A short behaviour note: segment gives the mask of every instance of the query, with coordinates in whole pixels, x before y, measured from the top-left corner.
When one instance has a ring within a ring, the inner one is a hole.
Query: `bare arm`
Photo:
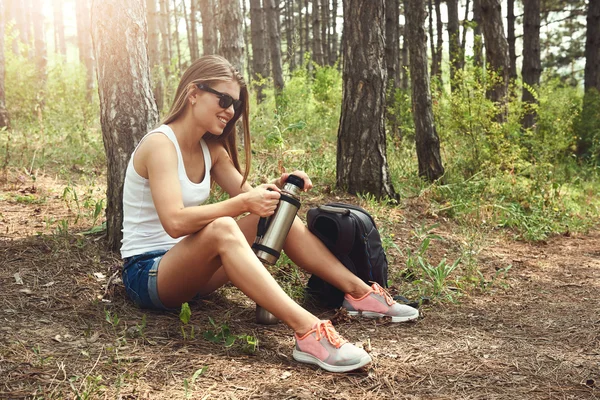
[[[217,218],[227,216],[234,217],[246,212],[253,212],[263,216],[271,215],[275,208],[279,197],[278,193],[269,192],[264,185],[251,191],[242,196],[233,197],[227,200],[213,204],[190,207],[184,207],[177,169],[178,162],[175,147],[165,135],[154,135],[146,139],[140,146],[134,158],[134,165],[138,173],[148,179],[154,204],[163,227],[168,234],[173,237],[179,237],[195,233]]]

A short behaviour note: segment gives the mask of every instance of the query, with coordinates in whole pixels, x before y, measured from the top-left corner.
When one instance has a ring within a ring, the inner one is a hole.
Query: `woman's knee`
[[[208,230],[209,229],[211,238],[217,246],[228,245],[239,242],[246,242],[245,238],[239,227],[234,219],[230,217],[219,217],[207,225]]]

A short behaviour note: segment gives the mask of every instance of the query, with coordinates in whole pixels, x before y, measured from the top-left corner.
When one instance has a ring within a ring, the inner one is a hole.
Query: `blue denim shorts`
[[[159,299],[157,287],[157,273],[159,264],[162,257],[166,252],[165,250],[156,250],[124,259],[124,264],[122,274],[122,279],[127,293],[130,299],[140,308],[145,308],[163,310],[169,310],[169,308],[165,307]]]

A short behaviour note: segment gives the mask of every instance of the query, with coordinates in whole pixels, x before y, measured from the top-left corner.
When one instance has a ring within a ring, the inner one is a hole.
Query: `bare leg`
[[[237,287],[248,296],[300,334],[307,332],[314,326],[318,319],[295,302],[285,293],[256,257],[239,227],[232,218],[225,217],[217,219],[198,232],[185,238],[165,254],[160,263],[157,279],[158,291],[161,300],[166,307],[175,307],[188,300],[199,292],[204,292],[226,276]]]
[[[356,298],[360,298],[370,290],[369,286],[340,263],[319,239],[311,233],[298,217],[296,217],[285,243],[284,250],[291,260],[303,269],[316,275],[335,286],[342,291],[351,295]],[[258,221],[258,217],[254,215],[250,215],[238,221],[239,226],[246,237],[249,241],[254,240]]]

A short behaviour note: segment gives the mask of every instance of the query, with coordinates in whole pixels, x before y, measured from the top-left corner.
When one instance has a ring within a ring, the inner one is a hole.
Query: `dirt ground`
[[[504,280],[486,289],[463,294],[456,303],[435,302],[421,307],[422,316],[416,323],[398,324],[382,321],[352,319],[339,313],[311,308],[322,318],[333,318],[337,329],[350,341],[365,347],[375,360],[369,367],[352,373],[334,374],[296,363],[291,357],[293,337],[284,325],[264,326],[254,324],[254,304],[229,287],[208,298],[190,303],[192,314],[190,324],[183,326],[177,314],[139,310],[127,301],[119,276],[120,259],[106,251],[104,237],[74,232],[89,228],[62,199],[64,184],[50,177],[40,177],[34,182],[18,174],[5,180],[0,188],[0,398],[161,399],[168,398],[227,399],[598,399],[600,393],[600,232],[554,237],[543,243],[531,244],[509,240],[500,232],[492,235],[476,258],[483,275],[491,278],[500,267],[512,265]],[[231,348],[205,339],[208,331],[224,328],[235,336],[255,336],[260,342],[254,354],[245,354],[240,337]],[[406,225],[423,221],[428,213],[416,206],[402,210],[406,221],[392,230],[398,243],[409,242]],[[453,225],[445,222],[437,231],[452,248]],[[402,266],[393,263],[391,271]]]

